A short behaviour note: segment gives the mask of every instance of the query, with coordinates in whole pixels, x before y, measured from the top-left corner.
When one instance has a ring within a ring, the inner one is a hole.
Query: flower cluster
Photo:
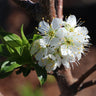
[[[85,51],[89,50],[86,48],[89,44],[89,40],[88,31],[86,27],[81,27],[79,22],[77,21],[75,16],[74,15],[70,15],[65,21],[62,21],[62,20],[58,18],[54,18],[50,25],[49,23],[44,21],[44,20],[39,23],[38,31],[39,31],[42,38],[33,42],[31,49],[31,53],[35,58],[38,63],[41,67],[45,67],[48,73],[49,72],[56,69],[56,68],[61,66],[61,64],[63,64],[65,68],[70,68],[70,66],[72,66],[74,62],[77,63],[81,58],[82,54],[84,54],[84,50]]]

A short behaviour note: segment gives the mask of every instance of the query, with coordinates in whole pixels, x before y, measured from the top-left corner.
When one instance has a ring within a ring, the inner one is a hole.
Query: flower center
[[[68,24],[66,24],[65,27],[65,29],[69,31],[69,32],[73,32],[74,31],[74,27],[72,27]]]
[[[67,46],[72,45],[73,45],[73,41],[72,38],[69,38],[65,37],[64,40],[64,42]]]
[[[51,39],[55,37],[55,31],[54,30],[50,30],[48,33],[48,35],[49,35]]]

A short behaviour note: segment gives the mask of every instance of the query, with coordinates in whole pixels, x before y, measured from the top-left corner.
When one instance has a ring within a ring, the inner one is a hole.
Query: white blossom
[[[63,21],[62,20],[58,18],[54,18],[52,21],[52,23],[50,25],[46,22],[44,20],[39,23],[39,25],[38,29],[40,32],[42,34],[50,38],[51,39],[55,38],[59,28],[61,28]]]
[[[58,67],[60,67],[61,63],[61,59],[59,55],[53,56],[55,55],[49,54],[48,55],[42,58],[38,63],[41,67],[45,67],[45,69],[49,72],[56,69]]]
[[[62,21],[62,20],[57,18],[53,19],[51,24],[49,25],[50,24],[44,21],[44,20],[39,23],[39,25],[38,29],[40,33],[42,36],[42,38],[38,40],[33,42],[32,45],[31,51],[30,53],[34,56],[37,61],[39,65],[39,66],[44,67],[47,71],[48,72],[55,70],[56,68],[61,66],[61,64],[63,64],[65,68],[71,68],[69,67],[74,65],[72,65],[75,61],[76,65],[77,63],[81,58],[84,53],[84,51],[89,51],[85,47],[89,46],[89,42],[90,36],[88,35],[88,31],[86,27],[82,27],[79,25],[78,27],[78,21],[77,21],[75,16],[74,15],[70,15],[66,20],[67,21]]]

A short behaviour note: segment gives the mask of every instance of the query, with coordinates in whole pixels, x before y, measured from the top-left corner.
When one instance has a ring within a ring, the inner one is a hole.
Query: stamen
[[[81,19],[80,17],[77,22],[78,24]]]
[[[44,17],[42,17],[42,20],[44,20]]]
[[[49,23],[49,20],[46,21]]]
[[[39,32],[36,33],[39,34]]]
[[[38,29],[36,26],[35,29]]]
[[[41,27],[41,25],[38,26]]]
[[[55,18],[54,16],[53,19]]]

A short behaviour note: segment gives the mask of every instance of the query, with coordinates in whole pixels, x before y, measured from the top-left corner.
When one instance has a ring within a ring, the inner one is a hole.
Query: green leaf
[[[30,53],[30,49],[29,51],[27,47],[24,47],[22,51],[22,54],[21,55],[17,54],[13,53],[15,54],[12,54],[12,56],[6,59],[10,61],[15,61],[19,64],[21,65],[30,64],[31,66],[32,62],[32,58]]]
[[[33,41],[37,40],[42,38],[42,36],[37,34],[34,34],[33,37]]]
[[[39,66],[35,66],[35,69],[39,80],[41,85],[43,85],[47,79],[47,73],[45,69],[46,68],[43,68]]]
[[[17,35],[12,33],[6,32],[1,28],[0,29],[0,38],[4,44],[10,47],[9,49],[12,48],[13,50],[18,52],[18,54],[20,54],[20,50],[21,52],[20,47],[22,46],[22,42],[21,38]],[[11,51],[12,51],[12,50],[11,49]]]
[[[6,61],[2,64],[1,68],[1,72],[10,72],[14,70],[16,68],[20,67],[22,65],[20,65],[15,62]]]
[[[1,27],[0,30],[0,39],[1,39],[3,43],[8,43],[10,46],[17,47],[21,45],[22,45],[22,41],[20,37],[17,35],[13,33],[5,32]]]
[[[21,34],[23,46],[24,44],[26,44],[24,45],[29,44],[29,42],[24,34],[23,29],[23,25],[22,23],[21,30]]]
[[[9,57],[10,55],[10,53],[7,48],[4,44],[0,44],[0,56]]]

